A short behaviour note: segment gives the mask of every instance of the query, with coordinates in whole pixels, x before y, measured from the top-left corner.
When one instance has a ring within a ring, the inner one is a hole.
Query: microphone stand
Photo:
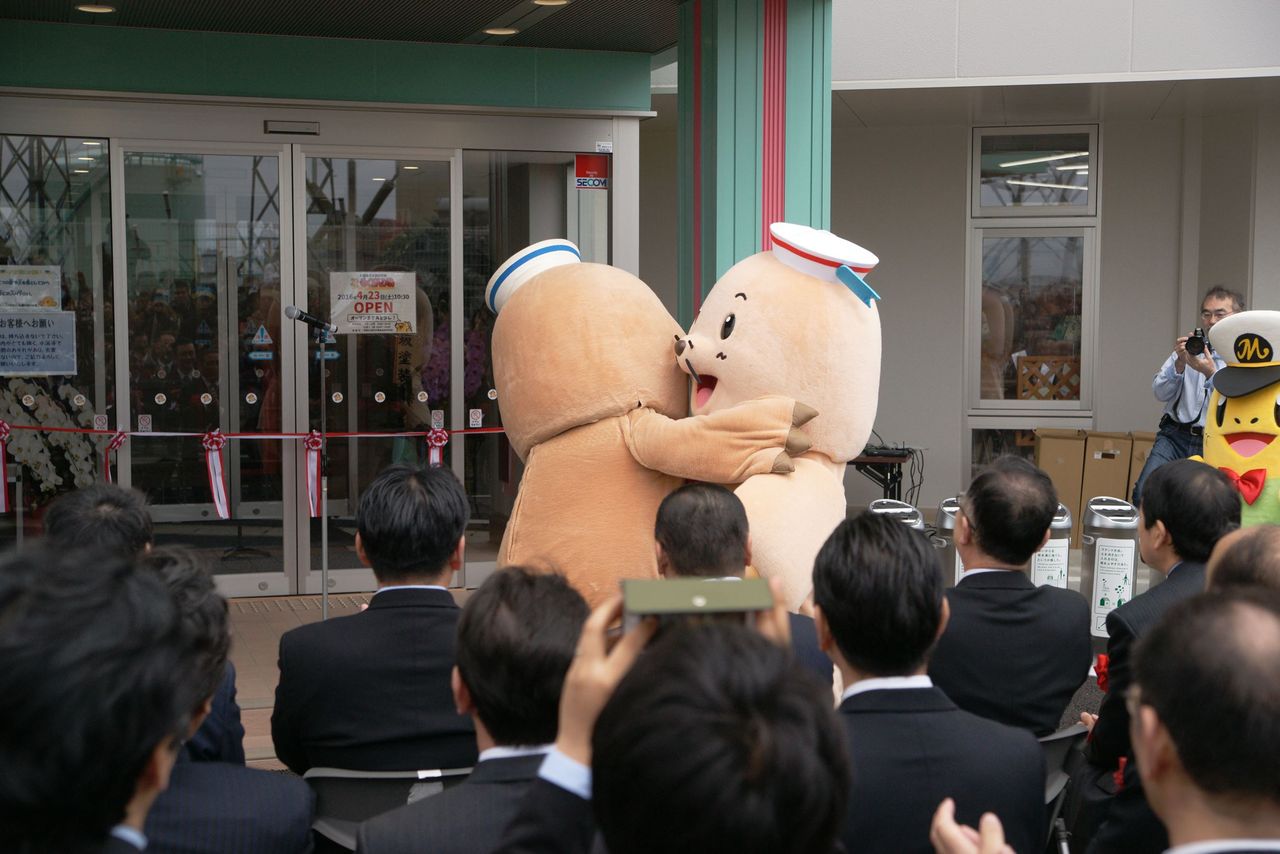
[[[329,611],[328,602],[329,545],[327,501],[328,487],[327,401],[326,374],[328,369],[326,354],[327,330],[316,327],[314,331],[318,348],[320,406],[319,433],[321,444],[320,454],[321,482],[320,486],[321,546],[322,614],[322,620],[327,620]]]

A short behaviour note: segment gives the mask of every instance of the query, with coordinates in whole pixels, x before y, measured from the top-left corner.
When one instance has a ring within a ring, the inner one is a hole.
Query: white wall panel
[[[833,35],[832,72],[834,80],[926,78],[956,76],[956,29],[958,0],[913,0],[909,2],[875,2],[839,0],[833,4]]]
[[[958,34],[959,77],[991,77],[1125,72],[1130,68],[1131,4],[1130,0],[1081,0],[1068,4],[1038,0],[961,0]]]
[[[1161,71],[1187,69],[1272,67],[1280,65],[1280,4],[1272,0],[1133,0],[1133,69],[1139,71]]]

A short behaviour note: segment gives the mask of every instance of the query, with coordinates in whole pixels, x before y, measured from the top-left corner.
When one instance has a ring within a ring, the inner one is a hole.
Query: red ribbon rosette
[[[315,519],[321,515],[321,498],[320,491],[322,476],[322,458],[323,440],[318,431],[312,430],[303,438],[303,444],[306,451],[306,469],[310,516]]]
[[[7,472],[7,444],[12,430],[7,422],[0,420],[0,513],[8,513],[11,508],[10,503]]]
[[[105,482],[109,483],[113,482],[111,467],[111,455],[119,450],[123,445],[127,438],[127,434],[121,431],[116,431],[111,437],[105,446],[103,454],[104,478]]]
[[[442,428],[434,428],[427,433],[426,439],[429,450],[429,462],[431,466],[440,466],[443,462],[443,449],[447,444],[449,440],[449,432]]]
[[[206,461],[210,490],[216,510],[221,519],[230,519],[229,506],[225,481],[222,451],[228,441],[219,428],[205,433],[201,440],[201,444],[206,453]]]

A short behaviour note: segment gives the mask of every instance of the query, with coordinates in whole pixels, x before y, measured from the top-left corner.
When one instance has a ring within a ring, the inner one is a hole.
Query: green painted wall
[[[647,54],[231,34],[2,20],[0,26],[6,42],[6,58],[0,65],[0,86],[325,100],[633,111],[650,109],[650,60]]]
[[[826,229],[830,228],[831,147],[831,0],[788,0],[785,207],[786,221]]]

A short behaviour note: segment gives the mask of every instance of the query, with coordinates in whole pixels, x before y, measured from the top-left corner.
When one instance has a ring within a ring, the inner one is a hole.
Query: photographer
[[[1208,332],[1217,322],[1230,315],[1245,310],[1244,299],[1240,294],[1217,285],[1208,291],[1203,299],[1199,325],[1191,335],[1181,336],[1176,341],[1174,350],[1155,375],[1152,385],[1155,398],[1165,404],[1155,444],[1133,488],[1132,503],[1140,505],[1141,488],[1149,474],[1164,463],[1201,454],[1206,411],[1214,373],[1225,364],[1208,344]]]

